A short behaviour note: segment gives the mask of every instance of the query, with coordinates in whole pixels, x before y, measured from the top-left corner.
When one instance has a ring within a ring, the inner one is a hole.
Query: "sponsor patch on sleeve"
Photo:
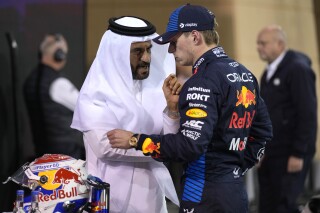
[[[152,152],[156,152],[156,154],[154,155],[160,154],[160,143],[156,143],[156,144],[150,139],[152,138],[146,138],[143,143],[142,148],[143,153],[146,154],[155,154]]]
[[[193,109],[189,109],[186,113],[186,114],[188,117],[197,118],[202,118],[207,117],[207,112],[201,109],[197,108],[191,108]]]
[[[197,140],[201,135],[201,133],[196,131],[184,129],[182,129],[181,132],[183,135],[193,140]]]

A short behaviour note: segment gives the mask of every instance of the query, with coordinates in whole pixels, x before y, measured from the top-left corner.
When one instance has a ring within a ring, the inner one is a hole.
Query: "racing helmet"
[[[10,177],[4,182],[4,184],[11,180],[16,183],[31,190],[35,190],[39,191],[39,210],[42,212],[76,212],[80,207],[86,203],[88,199],[89,189],[88,185],[86,184],[87,174],[85,167],[85,161],[80,159],[78,160],[69,156],[61,154],[45,154],[41,157],[37,158],[31,163],[26,163],[21,167]],[[24,208],[27,212],[30,207],[31,209],[31,196],[26,196],[24,202]]]

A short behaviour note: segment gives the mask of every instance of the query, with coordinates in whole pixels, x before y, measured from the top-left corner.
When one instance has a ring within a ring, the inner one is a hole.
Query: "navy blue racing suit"
[[[254,166],[263,155],[266,142],[272,138],[272,125],[264,101],[260,98],[258,83],[253,74],[242,65],[227,56],[222,47],[218,46],[208,51],[199,58],[193,68],[193,76],[184,84],[179,98],[180,126],[178,133],[163,135],[151,135],[141,134],[136,149],[142,150],[145,155],[150,155],[157,161],[181,161],[186,163],[183,181],[180,212],[248,212],[248,203],[247,196],[243,181],[243,176],[247,170]]]

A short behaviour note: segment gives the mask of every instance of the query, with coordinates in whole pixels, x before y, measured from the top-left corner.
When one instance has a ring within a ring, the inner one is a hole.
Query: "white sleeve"
[[[180,118],[176,119],[173,119],[169,117],[165,111],[163,113],[163,134],[168,134],[172,133],[174,134],[178,132],[180,125]]]
[[[123,149],[118,149],[112,148],[106,135],[107,131],[105,130],[91,130],[83,133],[84,135],[84,142],[88,148],[92,150],[93,151],[88,153],[94,153],[98,159],[106,159],[112,161],[135,162],[146,162],[155,161],[149,156],[147,156],[143,155],[142,151],[138,150],[136,150],[133,148],[127,150]]]
[[[67,79],[63,77],[60,77],[51,83],[49,90],[49,94],[53,101],[54,101],[66,107],[72,111],[74,111],[79,93],[78,89]]]

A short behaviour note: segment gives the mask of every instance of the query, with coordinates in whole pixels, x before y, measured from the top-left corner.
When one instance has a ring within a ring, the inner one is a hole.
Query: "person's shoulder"
[[[211,91],[213,91],[217,92],[222,90],[221,88],[225,86],[227,84],[226,79],[226,72],[223,72],[227,70],[226,66],[227,66],[225,62],[221,62],[218,60],[212,60],[214,61],[209,61],[205,64],[204,65],[202,69],[201,69],[192,76],[187,82],[193,87],[196,85],[203,88],[209,89],[210,87]]]
[[[207,72],[208,76],[213,75],[215,75],[212,77],[217,77],[221,79],[227,80],[231,82],[243,81],[244,82],[249,81],[257,79],[256,78],[252,72],[249,69],[239,62],[231,58],[227,58],[227,59],[215,62],[216,63],[211,63],[208,65]]]
[[[311,67],[312,63],[312,62],[309,56],[306,54],[300,51],[289,49],[291,50],[288,50],[286,55],[289,60],[290,60],[291,64],[293,64],[303,66]]]
[[[210,76],[211,75],[216,75],[220,73],[224,70],[229,70],[229,68],[228,61],[224,60],[211,60],[209,61],[208,61],[205,67],[204,75]]]
[[[304,53],[297,51],[293,50],[289,50],[283,60],[284,61],[280,63],[279,67],[284,70],[287,74],[288,78],[293,79],[293,78],[297,79],[301,79],[304,76],[308,76],[312,78],[313,80],[315,77],[315,73],[311,66],[311,61],[309,57]]]

